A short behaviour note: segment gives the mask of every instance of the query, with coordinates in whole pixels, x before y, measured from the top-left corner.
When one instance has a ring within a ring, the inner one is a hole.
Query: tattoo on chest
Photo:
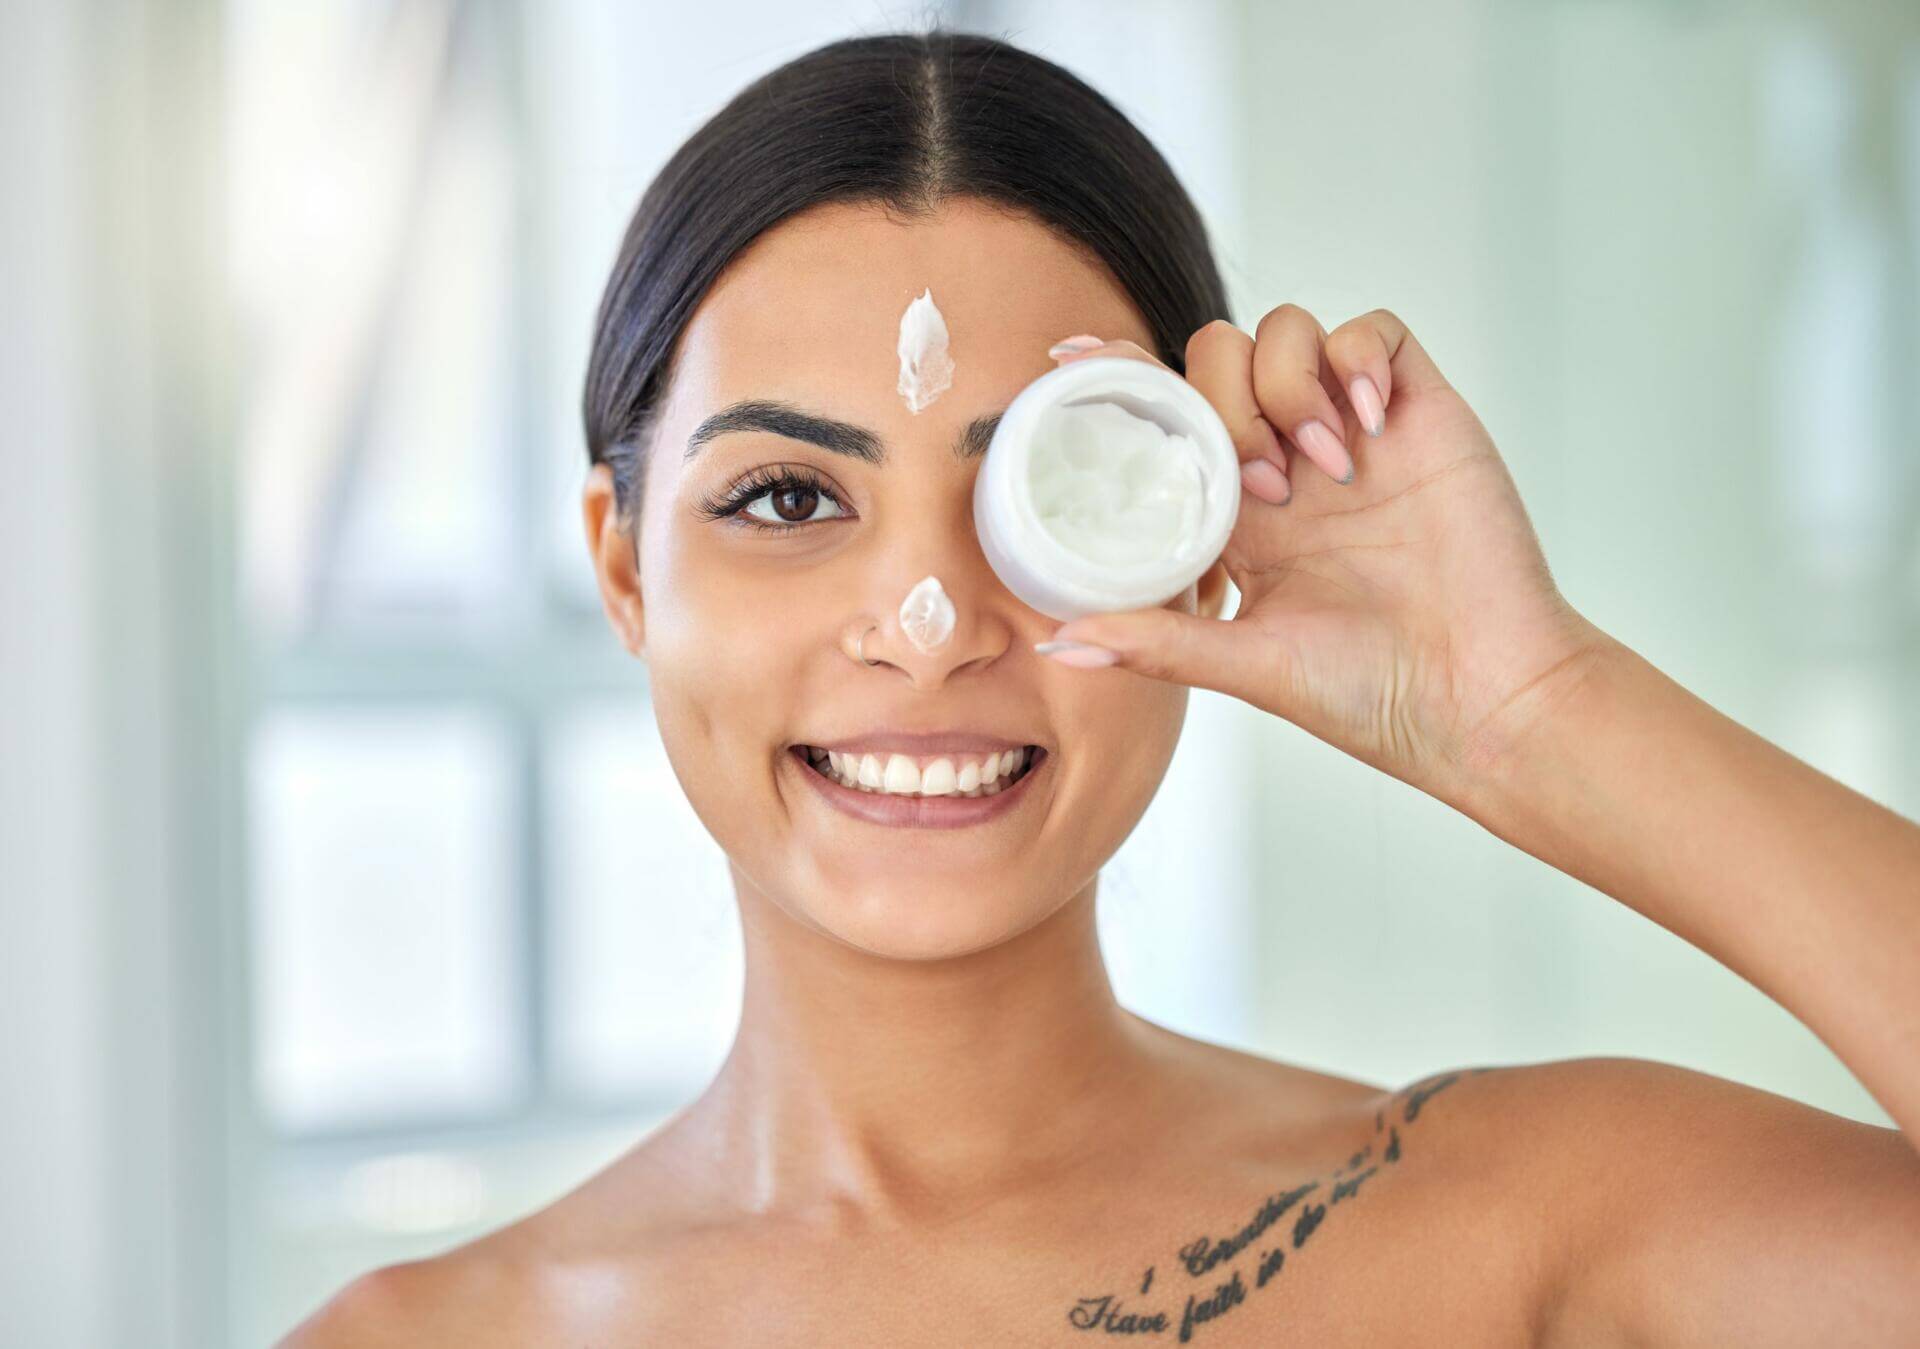
[[[1133,1300],[1112,1292],[1078,1298],[1066,1314],[1074,1330],[1121,1336],[1176,1334],[1180,1343],[1191,1342],[1198,1328],[1223,1317],[1247,1301],[1250,1292],[1264,1289],[1281,1274],[1288,1249],[1299,1252],[1338,1207],[1356,1200],[1371,1177],[1402,1162],[1402,1126],[1414,1126],[1428,1100],[1464,1078],[1496,1070],[1484,1067],[1438,1074],[1400,1089],[1375,1113],[1375,1136],[1330,1173],[1263,1197],[1245,1225],[1225,1236],[1201,1235],[1178,1247],[1173,1259],[1175,1285],[1169,1299],[1150,1309],[1144,1300],[1154,1285],[1156,1264],[1146,1269]],[[1202,1282],[1197,1290],[1181,1293],[1181,1276]],[[1233,1262],[1251,1249],[1258,1255],[1241,1266]]]

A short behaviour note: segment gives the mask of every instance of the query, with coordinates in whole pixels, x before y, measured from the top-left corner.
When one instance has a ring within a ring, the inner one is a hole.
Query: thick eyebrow
[[[691,460],[709,441],[729,432],[761,431],[804,442],[876,465],[886,462],[886,449],[881,439],[863,427],[803,411],[791,404],[770,400],[746,400],[735,403],[704,419],[689,436],[682,461]],[[973,419],[963,430],[953,448],[956,458],[967,459],[983,456],[1002,417],[1000,412]]]

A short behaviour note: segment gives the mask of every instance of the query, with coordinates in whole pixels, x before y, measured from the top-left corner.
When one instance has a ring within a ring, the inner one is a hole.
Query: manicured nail
[[[1363,374],[1355,377],[1348,387],[1350,399],[1367,435],[1378,437],[1384,428],[1384,409],[1377,387],[1370,377]]]
[[[1114,665],[1119,659],[1118,654],[1109,649],[1091,644],[1072,641],[1050,641],[1035,644],[1034,650],[1064,664],[1079,668],[1099,668]]]
[[[1300,424],[1293,433],[1294,439],[1337,481],[1344,484],[1352,482],[1354,475],[1354,463],[1344,443],[1321,421],[1313,419]]]
[[[1272,426],[1264,417],[1256,416],[1253,420],[1253,435],[1259,443],[1260,450],[1276,467],[1284,472],[1285,465],[1284,450],[1277,434]]]
[[[1264,458],[1248,460],[1241,465],[1240,473],[1245,486],[1253,495],[1271,504],[1284,505],[1290,500],[1291,490],[1284,474],[1270,461]]]
[[[1089,335],[1077,335],[1062,340],[1053,345],[1048,352],[1051,358],[1058,359],[1064,356],[1096,348],[1105,344],[1103,339]]]

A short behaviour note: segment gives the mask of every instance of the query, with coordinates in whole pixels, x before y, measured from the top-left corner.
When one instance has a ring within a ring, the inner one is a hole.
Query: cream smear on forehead
[[[945,643],[952,636],[957,616],[953,605],[936,576],[928,575],[911,589],[900,607],[898,618],[901,629],[917,649],[924,654]]]
[[[899,365],[897,392],[904,397],[911,412],[917,414],[950,387],[955,366],[948,353],[949,333],[943,316],[932,298],[929,288],[909,304],[901,316],[897,346]]]

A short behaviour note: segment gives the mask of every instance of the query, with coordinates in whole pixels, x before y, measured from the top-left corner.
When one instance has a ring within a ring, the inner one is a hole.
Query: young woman
[[[361,1277],[286,1341],[292,1345],[1035,1345],[1122,1337],[1226,1345],[1920,1344],[1920,830],[1722,717],[1580,616],[1557,591],[1501,457],[1467,404],[1395,315],[1378,309],[1330,330],[1293,304],[1234,328],[1199,218],[1161,157],[1110,104],[1064,71],[996,40],[938,32],[836,42],[754,82],[685,145],[645,195],[613,270],[586,382],[586,535],[612,628],[647,668],[661,737],[693,807],[729,856],[746,938],[746,994],[737,1041],[708,1089],[625,1155],[546,1208],[468,1245]],[[1095,937],[1097,873],[1145,811],[1176,746],[1190,685],[1229,692],[1396,776],[1694,942],[1783,1002],[1839,1052],[1909,1137],[1706,1075],[1630,1058],[1448,1067],[1396,1088],[1277,1063],[1173,1034],[1116,1004]],[[1157,362],[1183,375],[1219,409],[1243,456],[1242,516],[1223,559],[1164,608],[1056,624],[1012,597],[973,535],[969,489],[998,411],[1052,364],[1096,354]],[[914,412],[896,387],[900,315],[925,290],[944,313],[955,371],[944,393]],[[901,630],[900,597],[933,574],[955,605],[952,639],[924,649]],[[832,770],[872,754],[940,797],[846,785]],[[1234,619],[1219,619],[1228,577],[1243,594]]]

